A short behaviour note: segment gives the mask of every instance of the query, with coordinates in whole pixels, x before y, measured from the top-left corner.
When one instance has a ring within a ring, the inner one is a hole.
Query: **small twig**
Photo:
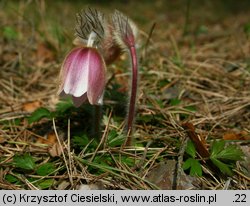
[[[130,182],[131,184],[135,184],[134,182],[127,178],[126,178],[122,175],[117,172],[119,172],[123,174],[130,175],[128,176],[134,177],[142,181],[143,181],[148,184],[151,188],[155,189],[159,189],[158,187],[144,178],[142,177],[140,177],[134,173],[131,173],[125,170],[121,170],[117,168],[112,167],[104,165],[100,165],[96,163],[88,161],[89,160],[82,159],[76,156],[74,156],[75,159],[80,162],[84,164],[87,164],[93,167],[95,167],[104,171],[108,172],[113,175],[119,177],[124,180]]]
[[[239,171],[235,169],[232,170],[235,172],[239,175],[245,179],[250,182],[250,177],[249,177],[245,175]]]
[[[69,168],[70,173],[69,178],[72,186],[73,182],[72,175],[73,175],[72,168],[72,157],[70,149],[70,119],[68,119],[68,143],[67,148],[68,154]]]
[[[52,120],[53,124],[53,128],[58,142],[60,147],[60,149],[62,153],[65,164],[69,177],[72,187],[73,185],[73,180],[71,176],[70,177],[70,172],[66,158],[66,156],[65,156],[63,148],[60,140],[56,129],[54,117]]]
[[[149,171],[153,166],[156,160],[162,152],[163,152],[169,147],[167,146],[163,148],[162,148],[155,154],[153,156],[144,166],[145,168],[148,164],[149,166],[145,172],[144,173],[143,178],[145,178]]]
[[[149,32],[146,43],[145,44],[143,52],[141,59],[143,60],[141,60],[142,62],[147,54],[147,50],[152,36],[153,32],[154,31],[156,26],[156,22],[154,22]]]
[[[231,178],[229,178],[225,183],[224,188],[223,186],[223,190],[228,190],[229,187],[231,183]]]
[[[185,151],[188,139],[189,138],[186,138],[182,140],[182,143],[179,150],[178,157],[176,164],[176,167],[174,172],[175,174],[173,179],[173,183],[172,188],[173,190],[180,189],[178,188],[180,181],[182,172],[183,172],[182,166],[183,162],[183,158]]]
[[[142,168],[143,164],[146,159],[148,150],[150,145],[152,144],[152,140],[148,142],[144,150],[143,155],[140,160],[140,162],[134,167],[137,168]],[[136,153],[136,150],[135,151]]]

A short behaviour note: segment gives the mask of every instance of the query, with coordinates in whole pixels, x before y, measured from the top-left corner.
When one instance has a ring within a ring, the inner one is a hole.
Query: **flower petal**
[[[65,62],[63,66],[64,67],[66,72],[64,74],[66,77],[64,81],[64,85],[63,88],[66,94],[70,94],[76,97],[80,97],[81,96],[85,93],[87,92],[88,84],[88,73],[89,69],[88,52],[89,48],[78,48],[73,50],[72,50],[68,56],[66,57]]]
[[[67,77],[67,75],[71,67],[72,63],[76,57],[77,56],[77,52],[80,52],[76,49],[73,50],[68,54],[64,60],[63,64],[62,64],[59,76],[59,85],[58,94],[61,94],[64,89],[65,81],[65,80]]]
[[[85,102],[87,99],[87,93],[83,94],[82,96],[78,97],[76,97],[72,96],[73,103],[75,107],[77,107],[81,106],[81,104]]]
[[[103,94],[105,85],[105,71],[106,69],[104,61],[102,57],[98,52],[97,50],[92,48],[92,49],[89,50],[89,54],[88,58],[89,62],[88,87],[87,94],[90,104],[98,104],[99,101]]]
[[[61,98],[65,98],[69,96],[70,95],[66,94],[63,90],[59,95]]]

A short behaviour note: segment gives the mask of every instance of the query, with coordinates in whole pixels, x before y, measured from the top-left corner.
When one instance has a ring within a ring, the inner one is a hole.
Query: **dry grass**
[[[250,126],[250,66],[249,62],[250,46],[249,37],[243,31],[241,26],[249,20],[247,15],[239,14],[233,24],[230,16],[218,23],[209,25],[209,32],[199,35],[189,34],[182,36],[182,29],[178,27],[178,23],[183,21],[183,17],[171,22],[166,26],[166,20],[161,17],[155,19],[158,23],[146,51],[142,50],[139,91],[134,137],[136,144],[132,148],[120,147],[109,147],[106,142],[111,130],[121,133],[124,122],[116,120],[112,110],[112,106],[120,103],[107,98],[104,103],[112,105],[104,109],[105,116],[101,140],[94,151],[89,152],[88,148],[91,142],[80,151],[72,146],[70,129],[77,114],[62,128],[58,120],[50,120],[44,119],[36,123],[28,124],[26,117],[30,115],[34,108],[45,107],[54,110],[59,100],[56,94],[56,81],[62,59],[70,44],[66,38],[65,48],[58,48],[58,42],[49,34],[45,34],[49,30],[32,25],[19,13],[18,17],[14,20],[10,18],[13,13],[7,13],[2,10],[0,14],[4,22],[2,26],[12,25],[18,32],[19,36],[13,40],[3,39],[0,43],[0,152],[0,188],[7,189],[39,189],[34,181],[29,181],[30,177],[37,180],[54,179],[54,183],[51,189],[78,189],[79,185],[95,183],[99,188],[118,189],[160,189],[147,179],[148,174],[162,161],[169,159],[175,159],[179,170],[181,166],[187,134],[181,126],[183,122],[189,121],[195,126],[196,132],[207,140],[208,144],[214,139],[222,139],[226,133],[243,133],[246,139],[237,141],[237,144],[249,146]],[[234,176],[229,178],[219,175],[215,175],[207,165],[203,165],[204,176],[198,179],[197,189],[250,189],[250,178],[244,171],[241,164],[237,164]],[[57,166],[52,175],[42,176],[32,173],[17,175],[12,163],[14,155],[30,153],[36,160],[38,166],[48,162],[52,162]],[[114,78],[110,79],[107,90],[111,89],[114,83],[125,84],[128,75],[123,63],[119,61],[109,67],[109,75],[116,74]],[[98,164],[92,160],[107,153],[112,162],[110,166]],[[4,180],[7,173],[15,176],[21,183],[16,185]],[[52,143],[39,141],[47,138],[50,133],[55,134],[56,140]],[[17,6],[22,13],[31,6],[24,1]],[[128,157],[134,160],[134,167],[130,167],[121,158]],[[179,171],[177,170],[176,186],[181,182]],[[179,104],[171,104],[171,99],[180,99]],[[62,34],[69,37],[70,31],[62,30]],[[44,40],[40,35],[39,31],[45,33]],[[142,42],[147,41],[145,33],[142,38]],[[31,108],[26,105],[31,102]],[[43,20],[43,24],[50,23]],[[50,43],[49,47],[46,42]]]

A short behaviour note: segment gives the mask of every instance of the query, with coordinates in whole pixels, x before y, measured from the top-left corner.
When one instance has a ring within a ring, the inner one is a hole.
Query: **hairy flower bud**
[[[121,47],[126,49],[127,48],[135,47],[136,46],[136,42],[137,34],[138,33],[137,28],[135,25],[129,18],[119,11],[116,10],[112,16],[112,20],[114,28],[114,35],[117,42]]]

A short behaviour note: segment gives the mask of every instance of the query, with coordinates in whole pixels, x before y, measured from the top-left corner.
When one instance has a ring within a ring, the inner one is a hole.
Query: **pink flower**
[[[59,92],[61,96],[72,96],[73,102],[76,107],[78,107],[87,100],[93,105],[98,104],[102,104],[102,102],[105,84],[105,76],[106,66],[102,56],[97,49],[103,40],[105,33],[104,26],[106,23],[103,14],[94,9],[89,8],[86,10],[82,11],[82,13],[77,15],[77,20],[76,33],[79,38],[79,40],[86,43],[86,46],[78,47],[70,51],[66,57],[64,61],[61,69],[60,78],[60,83]]]
[[[76,48],[69,52],[64,61],[61,69],[60,78],[60,85],[59,92],[61,96],[69,95],[72,96],[73,102],[76,107],[79,107],[84,101],[88,100],[90,104],[94,105],[97,104],[102,104],[102,99],[104,91],[105,83],[105,73],[106,67],[104,61],[102,57],[96,49],[92,47],[80,47]]]

